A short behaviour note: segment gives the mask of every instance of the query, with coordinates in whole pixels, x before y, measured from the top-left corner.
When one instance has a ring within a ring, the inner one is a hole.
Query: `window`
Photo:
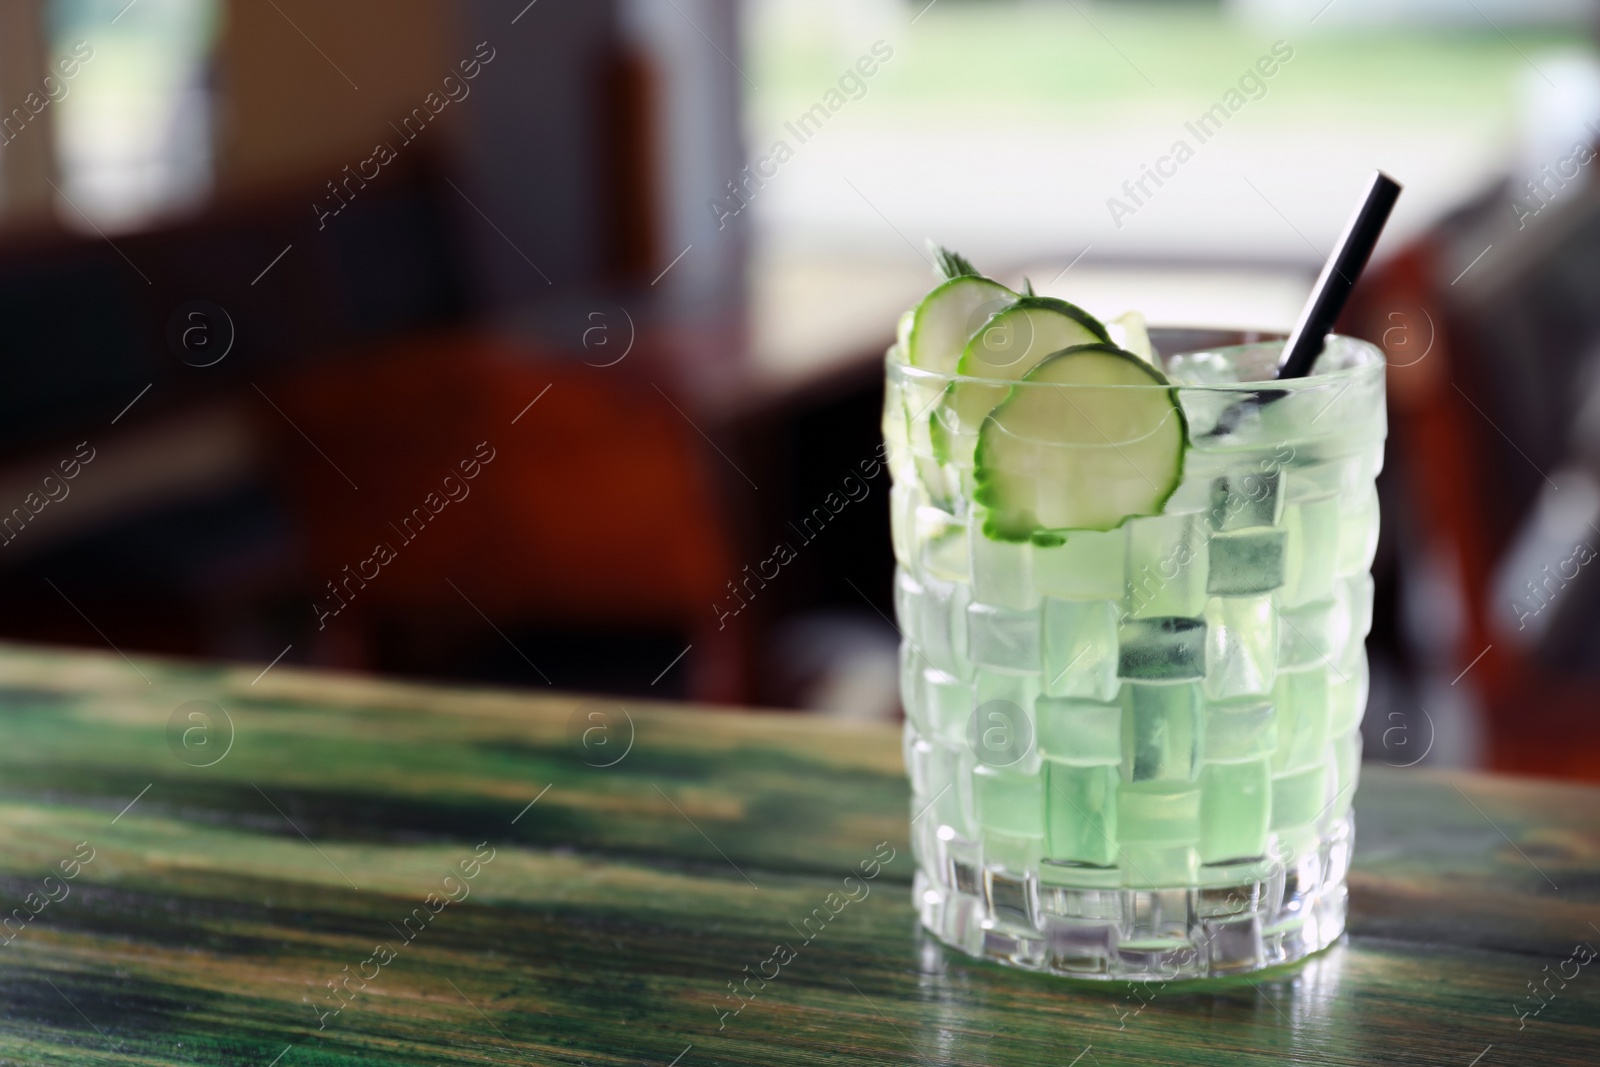
[[[212,176],[213,108],[210,59],[222,9],[216,0],[48,0],[49,66],[54,77],[63,58],[77,58],[79,67],[70,79],[62,78],[61,96],[53,103],[59,198],[56,211],[64,223],[75,228],[126,231],[200,201],[209,191]]]

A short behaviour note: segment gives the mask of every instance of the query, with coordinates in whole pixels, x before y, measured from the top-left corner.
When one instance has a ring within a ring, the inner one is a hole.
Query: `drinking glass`
[[[1184,428],[1180,475],[1158,514],[1131,516],[1111,530],[1057,530],[1019,542],[991,539],[975,491],[973,451],[942,402],[953,386],[973,381],[888,360],[884,427],[889,446],[896,610],[901,630],[905,760],[911,781],[916,904],[922,924],[941,940],[976,957],[1033,970],[1100,979],[1177,979],[1243,972],[1294,961],[1331,944],[1343,931],[1368,671],[1364,647],[1374,600],[1370,572],[1380,521],[1375,487],[1386,432],[1383,355],[1363,341],[1332,335],[1311,376],[1271,380],[1282,340],[1222,331],[1151,331],[1163,359]],[[1120,457],[1139,428],[1120,427],[1098,439],[1059,443],[1083,451],[1076,468],[1134,477]],[[1052,400],[1090,414],[1114,409],[1108,389],[1168,389],[1160,385],[1058,385],[1004,381],[1004,390],[1053,389]]]

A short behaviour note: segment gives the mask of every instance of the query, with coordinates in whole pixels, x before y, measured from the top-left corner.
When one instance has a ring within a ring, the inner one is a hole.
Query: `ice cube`
[[[1273,700],[1277,709],[1279,744],[1273,758],[1273,767],[1276,772],[1295,770],[1322,760],[1328,735],[1330,709],[1328,668],[1320,667],[1280,673],[1273,691]]]
[[[902,622],[902,627],[909,635],[913,634],[927,666],[933,667],[960,678],[971,678],[972,667],[967,651],[967,610],[971,588],[964,583],[946,582],[929,576],[919,582],[922,592],[914,602],[920,604],[921,610],[915,621]]]
[[[1336,572],[1340,516],[1338,499],[1330,496],[1324,499],[1287,505],[1284,512],[1283,585],[1279,603],[1286,608],[1293,608],[1331,597]]]
[[[1207,629],[1207,664],[1204,686],[1207,697],[1216,700],[1270,692],[1278,665],[1278,617],[1271,594],[1239,597],[1214,597],[1207,603],[1205,617]]]
[[[924,729],[928,736],[950,744],[965,745],[968,725],[975,705],[973,684],[935,669],[924,669],[921,674],[919,703],[923,710],[917,717],[919,729]]]
[[[967,745],[963,735],[958,756],[958,768],[956,778],[956,790],[959,802],[958,808],[959,820],[950,824],[960,836],[969,839],[977,839],[979,832],[975,773],[980,764],[976,756]],[[968,887],[957,885],[964,892],[977,892],[977,886]]]
[[[902,375],[890,373],[886,379],[883,409],[880,418],[880,426],[885,436],[886,442],[892,453],[908,447],[908,423],[904,406],[907,384]]]
[[[1369,572],[1375,555],[1379,533],[1379,504],[1375,485],[1369,484],[1345,497],[1341,506],[1336,570],[1342,575],[1363,575]]]
[[[977,664],[999,669],[1020,672],[1039,672],[1043,662],[1040,645],[1041,621],[1039,609],[1019,610],[986,603],[973,602],[967,608],[967,633],[970,658]]]
[[[934,414],[945,394],[946,384],[938,379],[906,376],[900,383],[903,406],[900,418],[905,428],[910,445],[915,455],[932,459],[935,455],[930,436]],[[885,421],[890,418],[886,410]]]
[[[1205,591],[1216,596],[1243,596],[1274,591],[1283,584],[1285,570],[1286,536],[1283,529],[1263,527],[1213,534],[1209,541],[1209,570]]]
[[[1179,514],[1136,518],[1128,521],[1127,597],[1130,617],[1195,616],[1204,608],[1207,583],[1208,557],[1205,545],[1205,521],[1201,516]]]
[[[1330,664],[1342,629],[1339,616],[1339,605],[1332,599],[1281,611],[1278,658],[1279,668],[1286,670]]]
[[[1046,794],[1047,854],[1051,859],[1105,867],[1116,864],[1118,770],[1115,766],[1076,766],[1045,760]]]
[[[917,508],[914,516],[915,530],[915,544],[919,553],[919,574],[944,581],[959,582],[970,582],[971,568],[967,538],[967,527],[964,520],[938,507],[924,506]]]
[[[1173,682],[1203,677],[1205,669],[1205,621],[1193,618],[1154,618],[1140,620],[1126,619],[1119,625],[1119,676],[1124,679]]]
[[[1036,769],[1039,759],[1034,718],[1036,701],[1041,694],[1039,675],[1006,672],[980,667],[976,670],[973,688],[973,712],[969,717],[963,740],[980,761],[1022,771]]]
[[[927,703],[923,688],[923,662],[915,648],[908,640],[902,639],[898,647],[899,677],[899,688],[902,707],[907,723],[914,725],[924,736],[932,736],[933,730],[927,712]]]
[[[903,755],[914,796],[931,797],[937,788],[931,784],[935,770],[933,766],[937,750],[934,743],[921,736],[914,725],[908,721],[903,731]]]
[[[1120,702],[1108,703],[1069,698],[1040,697],[1036,704],[1036,725],[1041,755],[1058,762],[1079,765],[1103,765],[1120,766],[1122,759],[1122,707]]]
[[[1193,448],[1202,452],[1237,451],[1266,444],[1270,433],[1265,424],[1263,398],[1280,393],[1277,389],[1249,390],[1186,389],[1181,387],[1177,390],[1178,401],[1190,429],[1190,440]]]
[[[1240,467],[1238,457],[1227,454],[1214,454],[1191,451],[1185,454],[1182,478],[1178,487],[1163,507],[1164,513],[1202,515],[1208,525],[1211,521],[1209,515],[1214,502],[1215,483],[1226,474]]]
[[[1198,854],[1194,838],[1183,841],[1164,843],[1128,841],[1122,845],[1120,854],[1126,883],[1130,888],[1154,888],[1191,883],[1195,880],[1198,868]],[[1130,961],[1131,951],[1124,947],[1121,958],[1126,962]],[[1158,955],[1162,950],[1146,950],[1146,956]]]
[[[982,533],[980,516],[974,516],[969,522],[968,537],[971,557],[973,600],[988,604],[1022,610],[1037,608],[1040,601],[1040,592],[1033,581],[1032,556],[1034,549],[1031,544],[996,541]]]
[[[1044,835],[1044,781],[1040,774],[1024,774],[980,764],[972,771],[978,819],[984,830],[1029,837]]]
[[[1192,684],[1158,685],[1131,683],[1123,687],[1122,747],[1124,779],[1128,781],[1172,780],[1187,781],[1194,776],[1199,748],[1201,695],[1200,686]]]
[[[1211,385],[1236,383],[1240,381],[1240,368],[1235,361],[1217,352],[1192,352],[1175,354],[1167,362],[1166,370],[1169,380],[1184,385]]]
[[[890,489],[889,506],[891,529],[891,543],[896,560],[904,566],[911,566],[916,559],[915,514],[924,497],[910,482],[897,480]]]
[[[1297,455],[1297,461],[1286,468],[1284,496],[1287,502],[1292,503],[1325,498],[1329,495],[1344,497],[1361,489],[1364,474],[1369,485],[1371,478],[1360,456],[1345,455],[1323,456],[1319,449],[1316,454]]]
[[[895,612],[903,638],[920,647],[924,642],[919,632],[922,619],[922,606],[923,586],[902,566],[896,570],[894,589]]]
[[[1042,693],[1040,675],[1036,673],[1023,673],[980,666],[975,669],[972,689],[975,706],[994,700],[1008,700],[1028,710],[1030,716],[1034,703]]]
[[[1328,696],[1329,704],[1329,736],[1339,736],[1359,728],[1367,704],[1369,685],[1368,664],[1364,648],[1358,648],[1342,677],[1335,675],[1330,680]]]
[[[1338,665],[1341,674],[1348,672],[1371,630],[1374,592],[1374,582],[1368,573],[1360,573],[1339,579],[1335,588],[1335,600],[1338,606],[1339,627],[1331,654]]]
[[[921,685],[921,673],[924,661],[914,644],[903,636],[898,647],[899,675],[901,699],[908,718],[916,721],[921,714],[924,703]]]
[[[1244,699],[1235,701],[1205,704],[1203,712],[1201,759],[1205,763],[1232,763],[1259,759],[1271,755],[1277,746],[1276,709],[1270,700]]]
[[[1206,765],[1201,776],[1200,826],[1200,857],[1202,864],[1245,860],[1261,856],[1265,851],[1273,800],[1271,770],[1269,760],[1262,758],[1247,762]]]
[[[969,474],[973,468],[978,436],[977,430],[962,427],[954,406],[941,400],[929,414],[929,441],[933,452],[942,462]]]
[[[1118,605],[1110,600],[1062,600],[1052,596],[1045,599],[1043,609],[1044,637],[1043,662],[1045,691],[1053,696],[1070,696],[1106,701],[1114,699],[1120,684],[1118,677]]]
[[[1129,843],[1154,844],[1190,844],[1198,841],[1201,788],[1194,782],[1146,781],[1137,783],[1121,782],[1117,795],[1117,825],[1119,841]]]
[[[1383,404],[1381,395],[1375,398],[1350,383],[1316,382],[1309,378],[1301,378],[1294,388],[1283,390],[1279,398],[1262,407],[1263,434],[1279,440],[1295,440],[1314,443],[1341,442],[1353,433],[1360,433],[1369,423],[1369,418],[1357,409],[1360,402]],[[1353,396],[1359,398],[1356,406],[1350,403]]]
[[[1212,485],[1211,507],[1207,514],[1214,530],[1227,531],[1276,525],[1281,515],[1282,503],[1282,472],[1276,469],[1258,472],[1247,468],[1242,471],[1232,471],[1215,479]]]
[[[1033,686],[1019,691],[1007,690],[1007,694],[978,700],[966,733],[966,741],[981,763],[991,767],[1009,769],[1019,773],[1034,773],[1038,764],[1036,729],[1034,721],[1037,689]],[[1000,676],[1006,683],[1021,680],[1018,676]],[[980,674],[979,693],[985,689],[980,682],[987,674]]]
[[[1109,531],[1070,531],[1061,545],[1047,547],[1033,546],[1032,557],[1034,583],[1041,593],[1058,598],[1119,600],[1123,597],[1127,533],[1121,528]]]
[[[911,815],[916,817],[925,812],[917,821],[930,820],[936,823],[949,823],[959,805],[958,777],[961,772],[961,749],[940,739],[919,739],[915,751],[916,767],[913,773],[914,795]]]
[[[1280,670],[1321,665],[1329,667],[1337,678],[1347,675],[1360,651],[1371,624],[1372,602],[1372,580],[1366,574],[1335,579],[1333,598],[1282,611],[1281,619],[1279,661]]]
[[[1278,832],[1311,826],[1323,812],[1330,810],[1330,802],[1336,798],[1330,794],[1328,767],[1320,760],[1314,764],[1301,770],[1275,775],[1272,780],[1271,829]]]

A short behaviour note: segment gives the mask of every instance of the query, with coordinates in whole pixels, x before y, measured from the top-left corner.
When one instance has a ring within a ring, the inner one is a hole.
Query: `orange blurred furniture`
[[[1463,612],[1452,674],[1481,693],[1486,713],[1485,760],[1496,771],[1600,780],[1600,675],[1551,666],[1497,635],[1491,620],[1497,566],[1556,465],[1568,459],[1567,430],[1580,360],[1600,342],[1600,307],[1593,299],[1596,260],[1600,258],[1600,194],[1590,191],[1565,203],[1536,230],[1518,229],[1507,205],[1514,191],[1501,187],[1468,206],[1366,277],[1340,328],[1382,345],[1389,356],[1388,390],[1391,425],[1387,461],[1400,481],[1418,550],[1446,564],[1460,592]],[[1458,621],[1441,617],[1435,623],[1447,628]]]
[[[320,602],[327,611],[346,604],[320,631],[323,658],[358,664],[368,653],[377,627],[393,636],[457,634],[462,642],[496,640],[484,624],[503,630],[516,620],[536,618],[601,628],[636,626],[674,630],[694,645],[690,693],[699,700],[727,699],[745,687],[739,629],[718,630],[711,605],[734,572],[723,511],[704,468],[706,450],[663,396],[569,358],[484,334],[447,332],[375,345],[357,353],[336,355],[261,386],[305,437],[266,411],[262,427],[275,436],[287,473],[283,488],[299,509]],[[493,456],[467,481],[460,467],[486,455]]]

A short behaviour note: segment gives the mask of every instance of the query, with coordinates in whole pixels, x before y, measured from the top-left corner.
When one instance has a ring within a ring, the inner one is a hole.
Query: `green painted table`
[[[1356,805],[1359,823],[1349,939],[1293,970],[1195,987],[1096,986],[1005,970],[952,955],[918,933],[910,905],[906,799],[896,730],[790,717],[718,714],[555,697],[426,687],[288,670],[179,664],[0,646],[0,897],[10,913],[0,951],[0,1063],[305,1065],[314,1064],[1039,1064],[1594,1064],[1600,1061],[1600,914],[1600,792],[1565,786],[1369,766]]]

